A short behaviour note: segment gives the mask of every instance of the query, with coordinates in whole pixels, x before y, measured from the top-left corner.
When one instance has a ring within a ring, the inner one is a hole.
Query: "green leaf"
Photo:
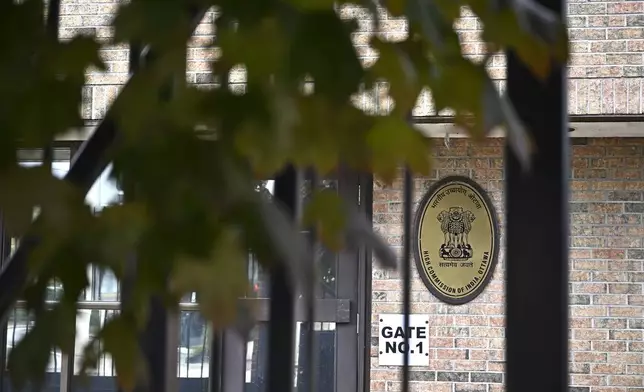
[[[428,1],[424,0],[409,0],[409,6],[408,15],[411,26],[416,26],[427,42],[438,55],[441,52],[446,52],[446,47],[454,45],[454,38],[455,34],[448,21],[444,19],[439,8],[433,0]],[[460,54],[460,45],[457,50]]]
[[[215,241],[211,255],[208,259],[199,259],[189,256],[181,256],[175,264],[175,268],[172,273],[171,284],[174,291],[180,294],[196,291],[201,313],[217,327],[226,327],[235,321],[238,315],[238,298],[244,295],[249,289],[249,284],[246,272],[247,255],[240,242],[239,235],[231,231],[223,231]]]
[[[76,312],[75,303],[59,303],[52,309],[36,313],[34,326],[27,331],[25,335],[9,353],[8,368],[12,375],[11,380],[12,385],[18,389],[24,388],[28,382],[33,382],[35,387],[43,386],[44,378],[44,373],[52,355],[55,355],[54,348],[61,348],[63,353],[70,353],[74,343],[75,335]]]
[[[117,14],[112,23],[115,29],[114,41],[126,43],[134,41],[153,45],[157,48],[171,48],[181,44],[185,45],[186,38],[182,32],[190,30],[191,21],[186,11],[187,7],[180,1],[165,1],[161,2],[146,0],[134,0],[129,3],[121,5]]]
[[[550,53],[555,60],[563,64],[567,63],[568,57],[568,30],[565,22],[556,14],[551,10],[533,0],[524,0],[524,1],[512,3],[521,28],[537,40],[546,44],[550,48]]]
[[[526,168],[530,164],[531,142],[506,96],[499,95],[483,66],[464,59],[459,38],[452,25],[466,5],[481,18],[489,52],[512,49],[542,78],[548,74],[551,60],[567,59],[567,31],[557,16],[531,0],[396,0],[357,2],[378,17],[384,11],[408,18],[409,38],[396,44],[373,41],[381,56],[372,68],[364,69],[352,40],[358,23],[341,19],[336,7],[349,2],[321,0],[167,0],[134,0],[120,6],[113,23],[117,37],[102,44],[83,36],[59,42],[45,32],[42,1],[0,1],[0,152],[0,204],[13,234],[42,239],[29,261],[28,281],[22,294],[36,320],[36,330],[10,354],[11,379],[24,385],[27,379],[41,380],[52,348],[58,345],[67,351],[72,340],[74,305],[87,283],[88,263],[113,271],[120,280],[125,274],[125,260],[135,253],[138,268],[130,304],[85,348],[85,369],[96,366],[102,342],[113,357],[121,385],[128,389],[138,385],[146,367],[136,335],[147,319],[151,295],[159,296],[170,309],[176,309],[181,292],[198,291],[203,312],[217,324],[229,324],[245,336],[253,323],[253,309],[241,308],[236,298],[247,293],[248,280],[245,272],[247,252],[255,254],[264,267],[284,266],[293,285],[312,287],[316,272],[308,240],[281,206],[255,190],[256,178],[270,178],[286,163],[316,169],[322,177],[340,164],[392,180],[404,165],[421,174],[429,173],[430,142],[406,122],[422,87],[431,90],[437,109],[453,108],[457,119],[478,141],[496,126],[507,126],[508,142]],[[109,157],[114,164],[113,175],[136,200],[92,215],[80,192],[53,178],[47,169],[15,169],[18,148],[42,148],[63,132],[84,124],[79,113],[88,66],[103,67],[98,54],[106,45],[137,42],[155,53],[122,89],[108,117],[120,131]],[[329,192],[314,198],[305,215],[305,222],[316,227],[324,242],[335,250],[369,247],[384,268],[396,267],[396,256],[386,242],[372,231],[367,217]],[[385,117],[371,116],[354,106],[357,94],[384,80],[395,103],[393,113]],[[62,285],[61,303],[53,309],[44,302],[51,282]],[[226,86],[231,69],[241,66],[247,71],[245,85]],[[168,82],[187,67],[204,67],[190,72],[194,87]],[[213,63],[192,61],[203,47],[223,53]],[[216,7],[216,15],[200,22],[190,14]],[[214,27],[218,42],[212,43],[201,34]],[[35,206],[41,211],[38,221],[30,227]],[[302,93],[303,81],[315,88]],[[168,272],[176,285],[168,288]],[[198,22],[200,31],[190,39]]]
[[[158,121],[162,113],[159,100],[159,95],[160,85],[165,79],[160,76],[157,68],[152,68],[146,73],[133,75],[124,89],[113,104],[111,110],[114,119],[117,123],[126,143],[138,141],[147,137],[153,125]]]
[[[146,210],[146,206],[141,203],[135,202],[128,202],[120,205],[109,206],[101,211],[98,217],[96,226],[97,232],[93,233],[94,238],[99,239],[98,243],[99,247],[96,255],[103,265],[109,266],[115,272],[117,276],[122,276],[124,271],[127,258],[134,253],[149,224],[149,218]]]
[[[431,81],[431,77],[435,70],[435,62],[431,58],[430,46],[418,31],[418,29],[414,26],[410,26],[410,32],[408,38],[404,41],[395,45],[408,59],[414,69],[419,84],[424,87],[430,86]]]
[[[28,382],[32,382],[36,388],[43,385],[45,373],[53,347],[53,338],[49,328],[51,327],[42,322],[37,322],[24,336],[9,353],[7,369],[11,374],[11,382],[14,388],[21,390],[24,389]]]
[[[45,273],[49,273],[53,276],[62,273],[74,274],[80,265],[85,265],[91,260],[98,262],[95,244],[95,238],[91,237],[94,232],[94,218],[86,205],[71,205],[66,226],[57,225],[55,221],[44,219],[39,220],[33,231],[39,238],[38,246],[31,252],[28,259],[30,276],[35,278]],[[81,272],[80,276],[82,281],[80,285],[84,288],[83,284],[87,279],[86,274]],[[71,293],[73,301],[77,298]]]
[[[563,63],[567,62],[568,55],[567,36],[567,30],[561,20],[551,11],[531,0],[522,1],[508,6],[490,7],[487,1],[473,0],[468,2],[481,19],[484,25],[482,39],[497,48],[508,48],[514,50],[522,61],[526,63],[537,77],[544,79],[550,74],[551,64],[553,60]]]
[[[440,66],[440,80],[435,79],[433,84],[432,89],[438,110],[449,107],[458,112],[469,112],[479,116],[481,112],[481,99],[484,89],[485,80],[488,78],[486,70],[483,65],[476,64],[464,58],[461,55],[442,60]]]
[[[220,7],[222,16],[218,19],[223,23],[228,24],[238,23],[240,27],[252,26],[257,24],[263,19],[277,13],[283,6],[282,2],[275,0],[266,0],[262,1],[248,0],[216,0],[211,2],[207,5],[214,5]]]
[[[148,368],[140,348],[135,325],[122,315],[119,315],[109,320],[104,326],[100,333],[100,336],[104,344],[104,351],[111,355],[115,368],[119,387],[126,391],[132,391],[136,386],[138,382],[145,382]]]
[[[387,8],[392,15],[396,17],[404,15],[406,10],[407,4],[407,0],[386,0],[385,3]]]
[[[295,163],[303,167],[313,166],[322,176],[337,167],[339,157],[338,146],[343,129],[340,128],[335,116],[339,116],[342,109],[334,105],[319,95],[300,97],[297,103],[297,112],[299,116],[299,120],[293,134],[293,148],[292,155]]]
[[[352,106],[346,107],[340,109],[336,109],[331,117],[335,120],[335,124],[328,128],[335,130],[334,135],[340,155],[339,157],[342,162],[359,171],[369,169],[371,160],[369,148],[366,142],[368,133],[375,123],[376,118],[368,115],[364,112]],[[320,173],[325,174],[322,170]]]
[[[289,158],[288,154],[292,146],[293,128],[296,123],[296,107],[290,95],[278,90],[267,87],[253,85],[247,94],[232,99],[226,103],[222,103],[230,93],[218,94],[212,105],[217,111],[221,111],[220,122],[220,129],[226,136],[231,135],[232,142],[235,151],[245,158],[256,178],[269,178],[284,165]]]
[[[433,2],[442,15],[448,20],[453,21],[460,17],[463,5],[461,1],[453,0],[433,0]]]
[[[530,67],[535,75],[543,79],[548,76],[550,69],[550,58],[548,46],[530,36],[521,29],[515,15],[511,9],[506,9],[500,12],[486,15],[485,24],[482,37],[486,42],[490,42],[501,47],[508,47],[514,49],[522,60]]]
[[[53,73],[79,77],[82,82],[84,82],[85,73],[90,65],[102,71],[106,70],[105,65],[99,55],[100,45],[92,38],[85,36],[75,36],[70,41],[57,44],[61,46],[59,54],[55,59],[52,69]]]
[[[45,303],[48,289],[53,276],[51,269],[46,271],[39,271],[37,278],[32,280],[23,291],[22,297],[26,302],[25,310],[32,311],[36,313],[39,313],[45,310]]]
[[[412,110],[423,87],[420,82],[416,68],[404,51],[394,44],[384,42],[375,37],[370,44],[380,53],[378,59],[370,70],[374,75],[376,79],[380,78],[386,80],[389,84],[389,92],[395,102],[395,111],[401,114],[405,115]]]
[[[34,208],[39,207],[43,218],[50,225],[56,226],[62,232],[67,231],[74,221],[73,217],[74,211],[71,203],[75,200],[82,203],[82,195],[63,180],[55,178],[48,169],[42,166],[28,168],[16,166],[0,173],[0,181],[4,185],[0,190],[0,207],[4,212],[5,223],[9,234],[14,237],[19,237],[23,235],[32,222],[34,214]],[[77,208],[83,208],[82,204],[76,204]]]
[[[398,117],[388,116],[379,118],[369,134],[367,140],[372,152],[372,162],[373,172],[389,183],[396,178],[400,165],[408,165],[413,172],[423,175],[429,174],[430,167],[429,152],[429,140],[425,138],[417,131],[410,127],[406,121]]]
[[[280,262],[289,273],[291,282],[302,287],[308,287],[314,283],[314,272],[311,263],[305,261],[313,259],[308,241],[300,231],[299,227],[290,219],[282,206],[272,200],[254,192],[240,198],[239,202],[231,210],[231,221],[242,228],[244,242],[257,257],[261,264],[270,266]]]
[[[308,11],[331,10],[337,2],[333,0],[289,0],[289,2],[299,10]]]
[[[249,80],[267,80],[269,76],[274,75],[280,71],[284,63],[286,52],[285,39],[278,20],[274,18],[266,18],[256,25],[241,28],[234,30],[230,28],[222,30],[218,37],[218,43],[223,53],[221,61],[234,65],[242,64],[246,66]],[[272,42],[268,46],[266,42]]]
[[[310,201],[305,208],[303,219],[303,226],[315,228],[317,234],[324,245],[330,249],[336,251],[341,250],[344,245],[344,232],[346,228],[346,210],[343,201],[335,190],[323,189],[314,192]]]
[[[100,357],[102,353],[101,346],[101,340],[97,337],[92,338],[82,349],[81,365],[79,373],[81,383],[85,386],[89,385],[89,375],[91,370],[97,369]]]
[[[77,310],[75,300],[78,296],[71,301],[61,301],[49,313],[51,317],[50,320],[46,320],[42,319],[37,321],[45,323],[52,329],[51,333],[55,336],[53,342],[57,348],[58,346],[64,354],[73,354],[74,345],[76,333],[76,324]]]
[[[288,68],[290,72],[290,78],[293,82],[298,84],[308,76],[314,80],[316,93],[324,96],[336,102],[346,103],[350,96],[357,91],[365,73],[349,35],[356,27],[355,23],[351,24],[341,20],[334,10],[303,13],[297,20],[297,27],[290,38],[291,44],[288,61]]]

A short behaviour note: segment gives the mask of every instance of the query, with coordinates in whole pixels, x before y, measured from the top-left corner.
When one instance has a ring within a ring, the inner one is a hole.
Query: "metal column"
[[[569,230],[568,213],[569,149],[568,145],[566,71],[565,65],[553,65],[552,75],[544,82],[537,80],[514,53],[508,53],[507,87],[510,97],[535,142],[532,169],[525,173],[510,149],[506,151],[507,184],[506,189],[507,244],[506,267],[506,316],[506,387],[508,392],[568,392],[568,272]],[[565,0],[538,0],[539,3],[565,17]]]
[[[288,272],[283,266],[279,265],[271,269],[270,288],[270,312],[269,333],[268,386],[268,392],[288,392],[293,390],[294,378],[294,344],[295,322],[294,304],[295,296],[294,289],[288,278]],[[274,197],[287,208],[293,219],[296,215],[299,196],[299,177],[296,169],[289,165],[275,180]]]

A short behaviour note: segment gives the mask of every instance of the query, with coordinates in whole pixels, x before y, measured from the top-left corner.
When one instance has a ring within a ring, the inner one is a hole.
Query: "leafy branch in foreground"
[[[121,6],[113,22],[116,37],[109,44],[139,42],[157,50],[158,55],[128,82],[107,115],[117,123],[121,138],[112,150],[113,176],[124,185],[127,201],[93,214],[80,191],[51,176],[46,168],[20,168],[16,159],[18,148],[43,148],[62,133],[82,124],[79,112],[86,68],[101,67],[98,42],[84,36],[60,43],[46,36],[41,1],[27,0],[20,2],[0,2],[0,166],[0,209],[7,212],[7,226],[17,238],[29,232],[43,240],[30,259],[30,280],[24,291],[28,311],[35,317],[36,325],[9,355],[12,382],[21,387],[28,379],[41,380],[52,348],[68,352],[72,348],[77,299],[89,283],[86,274],[89,263],[110,270],[122,281],[132,255],[137,255],[131,302],[86,347],[85,369],[94,367],[101,350],[112,355],[121,385],[129,390],[145,372],[135,334],[145,323],[150,296],[158,295],[173,309],[188,292],[198,292],[202,313],[216,326],[239,322],[240,311],[236,300],[247,293],[246,256],[251,251],[266,268],[277,262],[286,264],[296,285],[310,286],[315,278],[308,243],[299,233],[302,224],[314,228],[327,247],[336,250],[362,242],[374,248],[382,263],[395,266],[394,254],[371,232],[365,219],[329,191],[315,193],[299,227],[291,223],[277,206],[257,191],[256,182],[268,179],[289,163],[316,170],[322,177],[332,176],[342,165],[391,181],[403,164],[422,176],[430,170],[430,143],[407,122],[421,92],[430,90],[437,111],[451,110],[457,123],[479,139],[498,126],[506,126],[511,145],[526,167],[529,163],[530,143],[505,96],[499,95],[485,69],[489,55],[511,48],[541,77],[547,77],[552,61],[567,61],[566,27],[548,11],[527,0],[387,0],[383,5],[366,0],[352,2],[324,0],[134,0]],[[218,87],[206,89],[176,81],[184,81],[185,47],[195,26],[187,6],[204,9],[216,7],[217,42],[210,47],[221,52],[210,66]],[[408,35],[401,41],[389,42],[374,34],[369,45],[379,53],[374,65],[365,68],[351,40],[357,21],[342,17],[360,6],[370,11],[377,25],[380,11],[408,19]],[[483,22],[482,37],[490,53],[478,62],[463,56],[458,35],[453,26],[466,6]],[[385,110],[369,110],[356,104],[364,94],[375,96],[384,84],[393,105]],[[54,279],[62,284],[64,294],[53,308],[45,305],[47,287]],[[228,88],[229,74],[242,66],[247,77],[243,91]],[[35,206],[40,209],[38,223],[29,228]]]

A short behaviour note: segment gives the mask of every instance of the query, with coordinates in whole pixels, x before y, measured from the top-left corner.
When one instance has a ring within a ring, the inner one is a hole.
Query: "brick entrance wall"
[[[644,253],[643,244],[644,139],[604,139],[573,139],[570,217],[571,221],[570,282],[570,309],[571,387],[574,392],[644,392],[644,293],[642,289]],[[502,391],[504,378],[504,252],[502,248],[495,274],[485,290],[478,298],[466,305],[452,306],[439,302],[427,291],[413,265],[412,312],[429,314],[432,326],[430,332],[430,366],[426,368],[412,368],[411,391],[454,392],[468,391],[493,392]],[[415,179],[415,198],[417,202],[436,179],[453,174],[469,176],[487,190],[498,211],[503,248],[503,178],[502,139],[491,139],[476,147],[464,139],[452,139],[450,149],[437,142],[434,148],[434,169],[430,177]],[[400,273],[379,270],[374,264],[373,279],[372,349],[371,392],[400,391],[400,368],[378,366],[378,313],[402,312],[402,298]],[[402,178],[389,187],[374,183],[374,227],[394,247],[401,250]]]
[[[571,307],[572,326],[571,385],[580,392],[644,392],[642,377],[644,370],[642,331],[644,302],[641,284],[643,278],[642,217],[644,213],[642,163],[644,141],[636,139],[594,139],[574,147],[572,194]],[[569,109],[571,114],[642,114],[644,105],[644,0],[609,0],[603,1],[569,0],[568,21],[572,53],[569,65]],[[503,256],[502,252],[495,276],[483,294],[467,306],[453,307],[436,302],[418,278],[413,284],[414,311],[429,313],[433,323],[431,343],[435,347],[430,368],[412,373],[413,390],[450,391],[500,391],[503,384]],[[418,198],[433,179],[455,173],[469,175],[486,188],[502,214],[502,161],[499,141],[491,140],[475,149],[462,140],[453,140],[451,149],[436,147],[436,169],[432,177],[416,181]],[[128,48],[121,44],[101,51],[108,71],[89,70],[83,97],[83,116],[91,129],[99,121],[128,77]],[[124,0],[62,0],[60,38],[68,39],[77,34],[89,34],[104,40],[113,34],[110,24],[115,11]],[[208,63],[219,52],[210,45],[214,38],[212,24],[214,13],[210,11],[195,32],[187,53],[188,82],[210,87],[213,78]],[[376,183],[374,190],[375,227],[388,238],[391,245],[401,247],[401,184],[399,180],[392,188],[384,189]],[[396,275],[375,270],[373,276],[373,313],[400,311],[400,282]],[[368,13],[349,6],[342,15],[358,20],[360,28],[353,35],[356,48],[365,64],[373,64],[377,54],[367,46],[374,33]],[[473,57],[482,57],[484,45],[479,41],[481,23],[466,10],[457,24],[464,52]],[[372,392],[399,390],[397,370],[378,367],[377,350],[373,349]],[[398,39],[405,36],[406,21],[381,14],[381,38]],[[505,62],[503,56],[495,56],[488,69],[495,80],[504,79]],[[419,116],[436,115],[427,96],[419,101],[414,114]],[[244,85],[244,73],[237,70],[230,77],[239,87]],[[377,321],[374,316],[373,346],[377,347]]]

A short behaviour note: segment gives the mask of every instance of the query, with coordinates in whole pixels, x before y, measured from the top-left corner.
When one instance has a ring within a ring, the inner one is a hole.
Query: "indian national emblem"
[[[449,210],[444,210],[439,213],[437,218],[441,225],[441,229],[444,235],[444,242],[440,248],[440,257],[447,260],[466,260],[472,257],[472,248],[468,241],[468,235],[472,227],[472,223],[475,219],[474,214],[470,211],[465,210],[461,207],[450,207]]]

